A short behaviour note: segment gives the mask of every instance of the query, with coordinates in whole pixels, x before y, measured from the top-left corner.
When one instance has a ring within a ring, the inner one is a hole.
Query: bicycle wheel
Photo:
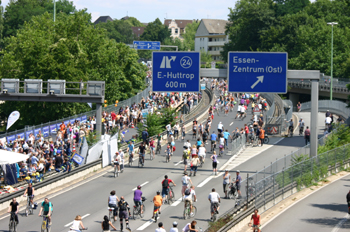
[[[264,140],[264,144],[268,144],[269,142],[269,138],[265,137]]]
[[[114,179],[116,177],[117,173],[116,172],[117,168],[115,166],[114,171]]]
[[[109,219],[111,222],[111,218],[114,219],[113,210],[111,211],[109,211]]]
[[[120,172],[119,172],[117,168],[116,173],[117,178],[118,177]]]
[[[143,218],[144,216],[144,215],[146,208],[144,204],[143,205],[143,213],[141,213],[141,207],[140,210],[140,217]]]
[[[12,232],[14,231],[13,227],[14,225],[14,221],[11,220],[9,224],[9,231]]]
[[[13,231],[16,232],[17,230],[16,226],[17,226],[15,221],[13,221]]]
[[[170,162],[169,161],[169,155],[167,153],[166,158],[166,163]]]
[[[139,169],[141,166],[142,168],[142,161],[139,157],[138,164]]]
[[[216,220],[216,213],[214,213],[212,218],[212,222],[215,222]]]
[[[134,206],[133,211],[133,218],[135,221],[138,214],[138,208],[137,207],[135,208]]]
[[[155,218],[154,216],[155,222],[156,224],[158,217],[158,213],[159,212],[155,213]]]
[[[189,207],[186,207],[184,210],[184,211],[183,215],[184,219],[185,220],[189,218],[189,210],[190,212]]]
[[[150,155],[150,159],[152,162],[153,158],[153,155],[151,151]]]
[[[25,216],[27,217],[29,215],[30,211],[28,205],[25,210]]]
[[[195,217],[195,216],[197,212],[197,208],[194,206],[192,206],[192,213],[191,211],[190,216],[191,218]]]

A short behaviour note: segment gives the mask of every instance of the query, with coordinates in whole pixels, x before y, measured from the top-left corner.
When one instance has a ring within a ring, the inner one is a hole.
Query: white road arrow
[[[254,88],[259,82],[263,83],[264,76],[258,76],[257,79],[258,79],[251,87],[253,90]]]

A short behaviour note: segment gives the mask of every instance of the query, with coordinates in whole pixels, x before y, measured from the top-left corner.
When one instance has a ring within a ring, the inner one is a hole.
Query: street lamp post
[[[56,20],[56,0],[54,0],[54,14],[53,12],[54,18],[54,23]]]
[[[333,94],[333,26],[339,24],[336,22],[328,22],[327,24],[332,26],[332,30],[331,43],[331,76],[330,91],[330,100],[332,100]]]

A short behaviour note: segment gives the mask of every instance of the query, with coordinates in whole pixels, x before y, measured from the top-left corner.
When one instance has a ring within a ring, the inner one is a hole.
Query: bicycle
[[[259,142],[259,140],[258,136],[254,136],[252,146],[255,147],[253,146],[258,146]]]
[[[119,163],[118,164],[114,164],[115,168],[114,166],[114,178],[118,177],[120,172],[118,169]]]
[[[33,209],[31,205],[31,200],[32,196],[27,196],[27,205],[25,211],[25,216],[27,217],[28,215],[33,214]]]
[[[150,150],[150,159],[152,162],[154,154],[151,154],[155,151]]]
[[[142,154],[140,154],[139,157],[138,162],[138,166],[139,168],[144,166]]]
[[[128,164],[130,168],[133,164],[133,154],[129,154],[129,163]]]
[[[197,209],[192,203],[192,211],[191,213],[191,208],[189,202],[185,202],[185,207],[183,215],[184,216],[184,220],[191,218],[192,218],[196,215]]]
[[[199,160],[200,160],[198,167],[202,167],[204,162],[203,161],[203,157],[201,156],[199,156]]]
[[[154,222],[156,223],[158,218],[159,212],[158,214],[159,209],[160,208],[156,209],[153,213]],[[153,202],[152,200],[151,202]]]
[[[110,221],[112,217],[114,222],[117,220],[114,220],[114,210],[117,210],[113,207],[108,207],[109,215],[108,213],[109,217],[109,219]]]
[[[292,125],[291,127],[290,125],[289,129],[288,133],[289,131],[289,136],[292,137],[293,137],[293,131],[294,129]]]
[[[12,232],[16,232],[17,230],[17,224],[15,220],[15,214],[16,216],[15,212],[11,212],[11,214],[9,224],[9,231]]]
[[[43,219],[43,221],[41,227],[41,232],[51,232],[51,225],[50,225],[51,223],[49,221],[49,217],[46,215],[42,215]]]
[[[268,144],[269,143],[269,139],[267,135],[265,133],[264,138],[264,144]]]
[[[253,229],[253,232],[257,232],[260,230],[256,227],[254,227],[254,229],[253,226],[251,223],[248,223],[248,226],[251,227],[253,228]],[[261,232],[262,232],[261,228],[260,231]]]
[[[137,206],[135,205],[134,204],[133,213],[133,219],[136,220],[136,218],[139,214],[140,218],[143,218],[144,217],[144,213],[146,210],[145,204],[144,206],[143,202],[147,200],[146,199],[145,197],[142,197],[141,201],[142,199],[143,211],[141,214],[141,205],[138,204]]]
[[[168,204],[173,203],[175,198],[175,194],[172,188],[173,186],[174,185],[169,185],[169,190],[167,196],[167,202]]]
[[[170,160],[170,153],[166,153],[166,162],[167,164]]]
[[[216,146],[216,142],[213,143],[213,141],[210,142],[212,142],[211,145],[211,152],[213,152],[215,150]]]
[[[155,154],[160,154],[161,152],[161,146],[159,142],[157,145]]]
[[[217,212],[218,203],[212,203],[213,205],[213,211],[214,211],[213,215],[211,219],[212,222],[215,222],[217,217],[218,211]]]

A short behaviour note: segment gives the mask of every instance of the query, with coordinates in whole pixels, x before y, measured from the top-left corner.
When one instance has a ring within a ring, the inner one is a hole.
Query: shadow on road
[[[348,209],[347,205],[345,204],[340,204],[334,203],[336,204],[311,204],[312,207],[316,207],[322,209],[334,211],[342,212],[346,213]]]
[[[335,218],[318,218],[302,219],[302,221],[313,224],[316,224],[333,228],[334,227],[344,218],[333,217]],[[350,222],[348,219],[342,226],[342,228],[350,228]]]

